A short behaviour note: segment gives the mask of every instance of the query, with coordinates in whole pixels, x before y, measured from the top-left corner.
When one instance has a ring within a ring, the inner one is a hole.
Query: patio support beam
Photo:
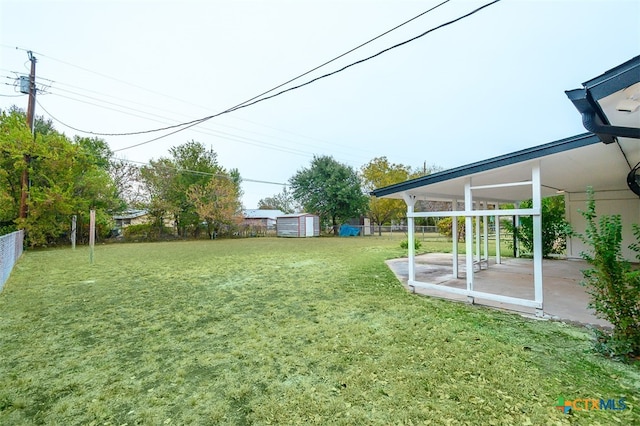
[[[475,219],[475,258],[480,270],[481,268],[481,256],[480,241],[481,237],[480,228],[480,216],[476,216]],[[480,211],[480,203],[478,203],[478,208]]]
[[[407,206],[407,214],[408,236],[408,275],[409,281],[415,281],[415,237],[414,233],[415,229],[414,222],[415,222],[413,214],[416,200],[416,196],[406,193],[403,193],[403,198]],[[414,289],[415,292],[415,286]]]
[[[541,193],[540,162],[538,161],[532,166],[532,198],[534,210],[538,213],[533,215],[533,227],[534,251],[533,255],[534,259],[534,286],[535,302],[539,303],[540,308],[536,308],[536,316],[543,316],[543,292],[542,269],[542,238],[541,213],[542,209],[541,204],[542,200]]]
[[[486,269],[488,269],[489,254],[488,247],[488,216],[486,215],[484,216],[483,217],[483,225],[484,229],[483,234],[483,241],[484,261],[485,259],[487,263],[486,265]],[[488,202],[486,201],[485,200],[484,205],[485,210],[488,210]]]
[[[452,265],[453,277],[457,280],[459,277],[459,272],[458,263],[459,259],[458,252],[458,222],[457,217],[451,217],[452,221],[452,246],[453,260]],[[458,200],[454,199],[452,202],[452,211],[457,211]]]
[[[473,292],[473,280],[474,276],[473,263],[473,234],[472,217],[468,215],[465,218],[465,234],[466,252],[465,256],[466,262],[466,276],[467,292]],[[467,213],[473,210],[473,200],[471,186],[472,181],[471,178],[467,178],[465,184],[464,192],[465,194],[465,199],[464,208]],[[469,294],[468,299],[469,303],[474,304],[474,297]]]
[[[519,244],[519,240],[515,231],[516,227],[519,226],[519,216],[517,213],[514,217],[514,219],[515,223],[513,224],[514,230],[513,236],[514,244],[514,255],[517,259],[518,258],[520,257]],[[520,202],[515,202],[514,206],[516,210],[520,208]]]
[[[495,230],[496,252],[496,264],[501,264],[501,243],[500,234],[501,230],[500,229],[500,216],[496,215],[495,217],[494,215],[495,225]],[[498,211],[499,209],[499,203],[495,203],[495,210]]]

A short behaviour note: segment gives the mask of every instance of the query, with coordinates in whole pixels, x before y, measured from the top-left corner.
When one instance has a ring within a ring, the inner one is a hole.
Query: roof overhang
[[[436,201],[443,200],[464,199],[464,186],[467,179],[473,179],[473,186],[486,186],[531,181],[531,165],[540,162],[542,195],[549,196],[565,192],[585,192],[588,181],[592,183],[596,190],[625,190],[627,169],[615,170],[610,167],[611,162],[618,163],[623,160],[619,151],[613,147],[603,144],[596,135],[588,133],[557,141],[418,178],[375,190],[370,194],[379,197],[402,199],[405,194],[410,194],[419,199]],[[530,185],[489,188],[482,191],[483,200],[499,202],[511,202],[530,199],[532,195]],[[596,175],[604,178],[596,182],[589,178]]]
[[[452,169],[375,190],[370,194],[379,197],[403,199],[408,194],[418,199],[441,200],[463,199],[465,181],[473,179],[473,186],[487,186],[530,181],[532,167],[539,162],[541,174],[542,196],[548,196],[564,193],[583,193],[590,185],[596,192],[613,191],[629,191],[627,184],[627,175],[640,161],[640,55],[582,84],[584,88],[567,91],[567,95],[582,115],[585,128],[591,132],[583,134]],[[490,187],[482,191],[483,201],[514,202],[532,198],[531,185]]]
[[[640,138],[640,55],[582,84],[583,88],[566,91],[567,96],[582,115],[584,125],[587,130],[599,135],[604,143],[618,143],[624,152],[632,151],[637,157],[629,162],[634,164],[640,161],[640,151],[633,149]]]

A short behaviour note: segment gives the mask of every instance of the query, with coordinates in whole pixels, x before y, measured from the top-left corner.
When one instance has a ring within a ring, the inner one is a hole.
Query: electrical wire
[[[255,100],[249,103],[240,104],[218,113],[196,120],[190,122],[184,123],[182,128],[164,135],[117,150],[120,151],[144,145],[187,129],[216,117],[241,109],[251,106],[263,101],[274,98],[290,91],[296,90],[320,80],[334,75],[356,65],[363,63],[379,56],[385,53],[414,41],[442,28],[444,28],[470,16],[490,6],[499,2],[501,0],[494,0],[471,11],[457,18],[430,29],[417,36],[394,45],[366,58],[359,60],[330,73],[315,78],[302,84],[286,89],[269,96]]]
[[[500,1],[501,0],[495,0],[473,10],[468,13],[430,29],[417,36],[394,45],[375,54],[352,63],[330,73],[325,74],[301,84],[259,99],[254,98],[215,114],[197,119],[159,128],[137,132],[115,133],[104,133],[84,131],[68,125],[59,120],[58,121],[64,125],[74,130],[84,133],[100,136],[127,136],[157,132],[174,129],[177,129],[170,132],[148,140],[115,150],[114,151],[122,151],[144,145],[172,135],[190,128],[216,117],[244,108],[251,106],[263,101],[274,98],[290,91],[296,90],[320,80],[334,75],[356,65],[363,63],[392,50],[414,41],[442,28],[451,25],[476,13]],[[282,85],[279,86],[264,93],[269,93]],[[420,17],[429,11],[421,13]],[[442,3],[435,7],[441,7]],[[75,66],[72,63],[67,65]],[[84,69],[85,68],[76,66],[78,68]],[[95,74],[103,75],[100,72]],[[117,79],[105,76],[112,79]]]
[[[176,167],[168,165],[156,164],[155,166],[166,169],[174,170],[181,173],[186,173],[198,175],[217,177],[225,178],[229,179],[233,179],[233,177],[227,174],[219,173],[215,173],[205,172],[181,168]],[[288,186],[288,183],[283,183],[277,182],[246,178],[240,177],[240,182],[247,182],[256,183],[277,185],[282,186]],[[124,162],[142,165],[144,166],[153,167],[151,164],[144,162],[130,160],[119,158],[112,156],[111,159]]]
[[[204,128],[194,129],[194,131],[200,133],[216,137],[224,140],[228,140],[234,142],[238,142],[250,145],[273,150],[306,157],[306,158],[310,158],[313,156],[313,152],[290,148],[250,138],[212,129]],[[43,111],[53,120],[64,126],[69,127],[63,122],[49,112],[41,103],[39,99],[36,99],[36,102]],[[136,115],[116,110],[112,108],[102,106],[79,100],[79,102],[88,103],[97,107],[105,108],[134,116]],[[154,121],[161,122],[158,120],[139,116],[138,117],[148,119]],[[73,98],[60,95],[55,95],[74,100]]]
[[[184,130],[200,123],[247,106],[255,104],[255,100],[311,73],[378,39],[401,27],[449,2],[451,0],[445,0],[437,5],[396,26],[348,51],[339,55],[334,58],[264,92],[240,103],[219,113],[198,119],[160,128],[146,130],[134,132],[110,133],[89,131],[67,126],[72,129],[84,133],[99,136],[129,136],[159,132],[179,127],[186,126]],[[140,86],[134,85],[113,77],[78,66],[50,57],[49,58],[63,63],[104,77],[140,88]],[[283,91],[266,99],[277,96],[287,91]],[[143,89],[156,94],[160,93],[147,89]],[[49,57],[41,53],[34,52],[44,57]],[[297,87],[302,87],[307,84],[304,84]],[[175,133],[171,132],[167,136]],[[150,142],[158,139],[154,138]]]
[[[93,90],[84,88],[67,83],[42,77],[37,77],[36,81],[43,79],[50,82],[51,85],[56,84],[54,91],[49,91],[46,93],[56,95],[55,91],[60,90],[76,94],[78,96],[83,96],[103,102],[107,102],[100,99],[88,96],[80,93],[69,91],[56,86],[58,85],[67,86],[81,91],[95,94],[145,107],[172,114],[176,114],[174,111],[156,107],[132,100],[118,97]],[[311,140],[343,149],[348,147],[343,144],[339,144],[308,136],[299,134],[238,117],[233,118],[281,132]],[[145,119],[165,124],[169,121],[179,121],[167,117],[133,108],[123,105],[119,105],[126,109],[168,120],[164,122],[150,118]],[[274,138],[274,136],[262,133],[220,123],[216,123],[217,126],[223,127],[264,137],[270,138]],[[306,146],[315,149],[317,148],[317,143],[303,143],[298,140],[294,140],[278,137],[277,139],[284,141]],[[378,155],[378,152],[368,151],[358,148],[356,155],[369,158],[373,155]],[[274,149],[286,152],[290,152],[291,148],[278,147]],[[212,134],[199,130],[192,130],[204,134]],[[312,153],[307,152],[299,155],[311,156]],[[350,156],[354,154],[342,151],[343,154]],[[228,135],[228,133],[221,132],[217,130],[207,129],[215,132],[219,132]],[[177,114],[187,118],[186,114]],[[259,142],[266,145],[272,145],[264,142]],[[242,138],[245,137],[234,135],[230,135]],[[118,111],[124,114],[128,114],[126,112]],[[254,141],[256,139],[245,138]],[[98,107],[103,106],[92,104]],[[73,99],[69,97],[66,99]]]

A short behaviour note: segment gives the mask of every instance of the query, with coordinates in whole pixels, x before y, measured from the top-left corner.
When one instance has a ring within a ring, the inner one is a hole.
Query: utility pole
[[[35,75],[36,71],[36,59],[33,55],[32,51],[27,51],[31,65],[29,80],[29,97],[27,113],[27,123],[31,131],[32,137],[34,137],[35,103],[36,91]],[[21,177],[21,193],[19,214],[19,218],[24,219],[27,217],[27,206],[26,204],[28,191],[29,181],[28,169],[31,158],[30,153],[24,153],[24,157],[25,165]]]

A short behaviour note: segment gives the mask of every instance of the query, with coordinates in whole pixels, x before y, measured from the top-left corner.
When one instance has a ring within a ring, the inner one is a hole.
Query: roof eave
[[[596,143],[602,142],[599,137],[591,133],[586,133],[530,148],[459,167],[425,176],[374,190],[370,192],[371,196],[382,197],[420,187],[474,174],[485,171],[522,162]]]

